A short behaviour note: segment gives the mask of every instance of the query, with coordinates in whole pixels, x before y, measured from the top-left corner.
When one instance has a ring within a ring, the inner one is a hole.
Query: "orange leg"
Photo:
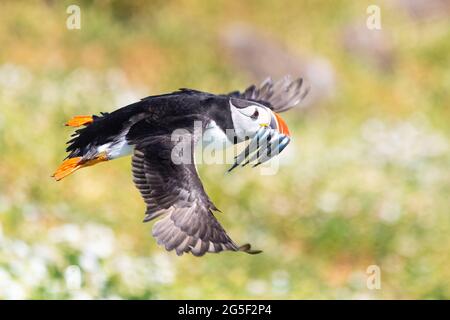
[[[93,117],[91,116],[87,116],[79,115],[81,116],[76,116],[71,119],[65,123],[66,126],[77,127],[84,125],[87,125],[93,122]]]

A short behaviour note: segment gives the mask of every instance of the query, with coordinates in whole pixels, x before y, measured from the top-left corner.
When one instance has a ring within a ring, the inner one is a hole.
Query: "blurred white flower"
[[[26,220],[31,223],[37,221],[40,217],[39,207],[35,204],[31,203],[27,203],[22,206],[22,212]]]
[[[89,253],[93,254],[101,258],[109,257],[112,253],[115,247],[115,237],[113,231],[109,228],[101,225],[95,224],[88,224],[83,230],[83,238],[81,243],[83,251]]]
[[[1,214],[9,210],[11,206],[11,200],[5,196],[4,195],[0,195],[0,214]]]
[[[373,160],[382,164],[389,163],[393,163],[398,165],[412,167],[416,166],[418,162],[426,159],[443,155],[449,151],[448,141],[441,134],[434,132],[430,132],[422,125],[418,125],[413,122],[404,121],[391,125],[377,119],[370,119],[362,127],[361,131],[363,140],[367,143],[364,151]]]
[[[1,287],[0,293],[0,297],[3,293],[4,295],[5,288],[7,288],[7,284],[11,281],[12,281],[11,276],[6,270],[0,267],[0,289]]]
[[[25,259],[28,255],[30,251],[29,246],[23,241],[19,240],[15,240],[10,243],[10,248],[14,255],[21,259]]]
[[[85,291],[81,291],[77,290],[78,291],[74,291],[71,295],[71,299],[76,300],[92,300],[94,297],[89,293]]]
[[[6,292],[5,299],[10,300],[22,300],[26,298],[26,290],[21,286],[19,282],[13,281],[12,281],[4,288],[7,288]]]
[[[20,278],[22,283],[24,283],[27,287],[31,288],[39,286],[43,282],[47,276],[47,268],[44,260],[37,257],[32,257],[27,259],[24,263],[25,266],[24,271]]]
[[[2,223],[0,220],[0,245],[1,247],[4,238],[3,231]]]
[[[154,284],[169,284],[174,282],[175,278],[175,266],[167,253],[159,253],[150,258],[151,257],[137,257],[121,256],[116,258],[114,264],[114,268],[128,286],[138,289],[143,289],[143,287]]]
[[[263,280],[257,279],[253,279],[255,280],[249,280],[247,284],[247,290],[250,294],[255,295],[261,295],[267,292],[267,282],[266,282]]]
[[[123,71],[119,69],[110,69],[106,74],[106,81],[108,88],[112,94],[114,100],[114,104],[118,106],[127,105],[135,102],[146,96],[145,95],[145,89],[141,87],[131,86],[128,81],[127,77]]]
[[[96,292],[100,292],[104,289],[108,279],[108,274],[103,271],[103,270],[99,269],[98,271],[89,273],[90,274],[86,274],[86,281],[88,281],[89,282],[85,284],[88,285],[90,289]]]
[[[21,278],[25,275],[26,271],[26,267],[24,263],[24,259],[16,256],[13,256],[9,261],[9,267],[10,273],[13,277],[22,279]]]
[[[19,282],[15,281],[8,272],[0,267],[0,299],[15,300],[26,299],[26,290],[21,286]]]
[[[318,201],[317,202],[317,207],[321,210],[327,213],[335,212],[338,208],[341,201],[341,196],[337,193],[328,191],[321,194]]]
[[[100,79],[91,71],[87,69],[82,68],[78,68],[71,72],[64,80],[62,84],[64,87],[71,88],[65,92],[62,98],[69,104],[76,104],[79,100],[81,98],[90,94],[94,94],[100,87]]]
[[[47,264],[51,263],[55,263],[58,259],[59,254],[60,254],[54,246],[51,246],[46,244],[34,243],[32,247],[33,255],[41,259],[42,259],[43,263]]]
[[[82,278],[82,274],[81,270],[78,266],[74,265],[70,265],[65,269],[64,274],[64,275],[66,286],[69,290],[78,290],[81,288]]]
[[[274,293],[283,294],[287,293],[290,289],[289,274],[284,270],[278,270],[273,272],[272,277],[272,290]]]
[[[114,267],[116,271],[120,276],[125,285],[131,290],[140,291],[146,286],[145,282],[149,280],[152,276],[151,272],[147,272],[151,267],[151,262],[149,258],[134,258],[127,256],[120,256],[115,259]]]
[[[85,271],[94,273],[99,270],[99,263],[98,259],[96,255],[91,253],[92,252],[84,252],[79,256],[79,261],[80,265]]]
[[[59,103],[61,97],[60,96],[60,92],[61,94],[60,87],[59,89],[60,84],[54,81],[43,79],[40,88],[39,92],[40,96],[40,105],[49,108],[54,108],[55,105]]]
[[[63,225],[52,228],[49,232],[49,239],[53,242],[58,243],[62,242],[66,242],[76,247],[80,242],[82,238],[81,230],[79,226],[74,224],[65,224]]]
[[[167,253],[163,252],[164,253],[158,253],[153,256],[154,271],[154,281],[158,283],[165,284],[169,284],[174,282],[175,278],[175,270],[174,265],[172,261]]]
[[[3,89],[3,94],[12,94],[17,92],[27,87],[30,83],[32,79],[32,74],[24,67],[14,64],[8,63],[0,66],[0,88]]]
[[[49,231],[49,237],[53,242],[58,243],[64,242],[88,255],[93,255],[100,258],[105,258],[111,255],[115,246],[115,237],[113,231],[108,227],[97,224],[88,224],[83,226],[79,226],[74,224],[64,224],[66,225],[56,227]]]
[[[372,294],[368,292],[361,292],[353,295],[352,298],[354,300],[372,300],[373,298]]]
[[[392,224],[398,221],[402,213],[400,204],[397,202],[393,200],[384,200],[381,204],[381,206],[378,212],[378,215],[381,220],[387,223]]]

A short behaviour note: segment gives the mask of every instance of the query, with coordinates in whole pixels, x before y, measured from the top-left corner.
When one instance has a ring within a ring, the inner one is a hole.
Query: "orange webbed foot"
[[[79,169],[85,167],[92,166],[96,164],[102,162],[110,160],[106,154],[107,153],[102,153],[91,159],[83,159],[83,157],[75,157],[64,160],[62,164],[57,168],[55,172],[52,176],[56,181],[58,181],[64,178]]]
[[[81,167],[81,161],[82,157],[73,157],[75,158],[71,158],[64,160],[62,164],[57,168],[55,172],[52,176],[56,181],[58,181],[69,175]]]
[[[92,116],[88,116],[80,115],[81,116],[76,116],[72,118],[65,123],[66,126],[77,127],[84,125],[87,125],[93,122],[94,120]]]

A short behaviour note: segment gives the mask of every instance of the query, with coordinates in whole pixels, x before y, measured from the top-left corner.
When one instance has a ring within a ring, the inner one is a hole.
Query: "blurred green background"
[[[450,116],[450,1],[376,1],[381,11],[381,31],[366,28],[367,8],[374,1],[95,1],[49,1],[1,1],[0,12],[0,299],[41,298],[108,298],[171,299],[183,298],[326,299],[450,298],[450,156],[449,152]],[[70,116],[110,111],[149,95],[187,87],[218,93],[241,89],[270,75],[277,79],[286,73],[303,77],[311,84],[311,95],[300,107],[285,114],[295,139],[281,156],[282,166],[274,177],[246,168],[225,176],[227,165],[201,165],[200,172],[209,196],[224,213],[218,213],[219,220],[238,243],[250,242],[264,253],[254,256],[229,252],[197,258],[166,253],[150,236],[151,224],[141,223],[145,206],[131,180],[129,158],[83,170],[58,183],[49,177],[64,157],[65,142],[72,131],[62,125]],[[66,29],[67,6],[76,3],[81,9],[81,30]],[[373,291],[367,287],[367,267],[375,264],[381,269],[381,288]]]

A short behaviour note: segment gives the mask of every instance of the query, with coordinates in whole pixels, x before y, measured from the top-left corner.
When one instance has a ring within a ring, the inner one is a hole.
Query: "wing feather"
[[[305,98],[308,93],[310,88],[305,86],[302,77],[291,81],[291,77],[287,76],[274,83],[271,78],[268,78],[263,81],[259,87],[252,85],[242,92],[237,91],[229,93],[228,96],[255,101],[265,105],[276,112],[283,112],[297,105]]]
[[[198,176],[192,154],[190,163],[176,165],[171,159],[170,153],[174,145],[169,136],[159,136],[143,143],[137,141],[132,161],[133,180],[147,206],[144,222],[163,217],[155,223],[151,234],[156,238],[158,244],[163,245],[168,251],[175,250],[178,255],[185,253],[191,253],[196,256],[201,256],[208,252],[218,252],[226,250],[235,251],[244,251],[248,253],[257,253],[261,251],[252,250],[249,244],[240,247],[231,239],[212,213],[217,209],[207,195]]]

